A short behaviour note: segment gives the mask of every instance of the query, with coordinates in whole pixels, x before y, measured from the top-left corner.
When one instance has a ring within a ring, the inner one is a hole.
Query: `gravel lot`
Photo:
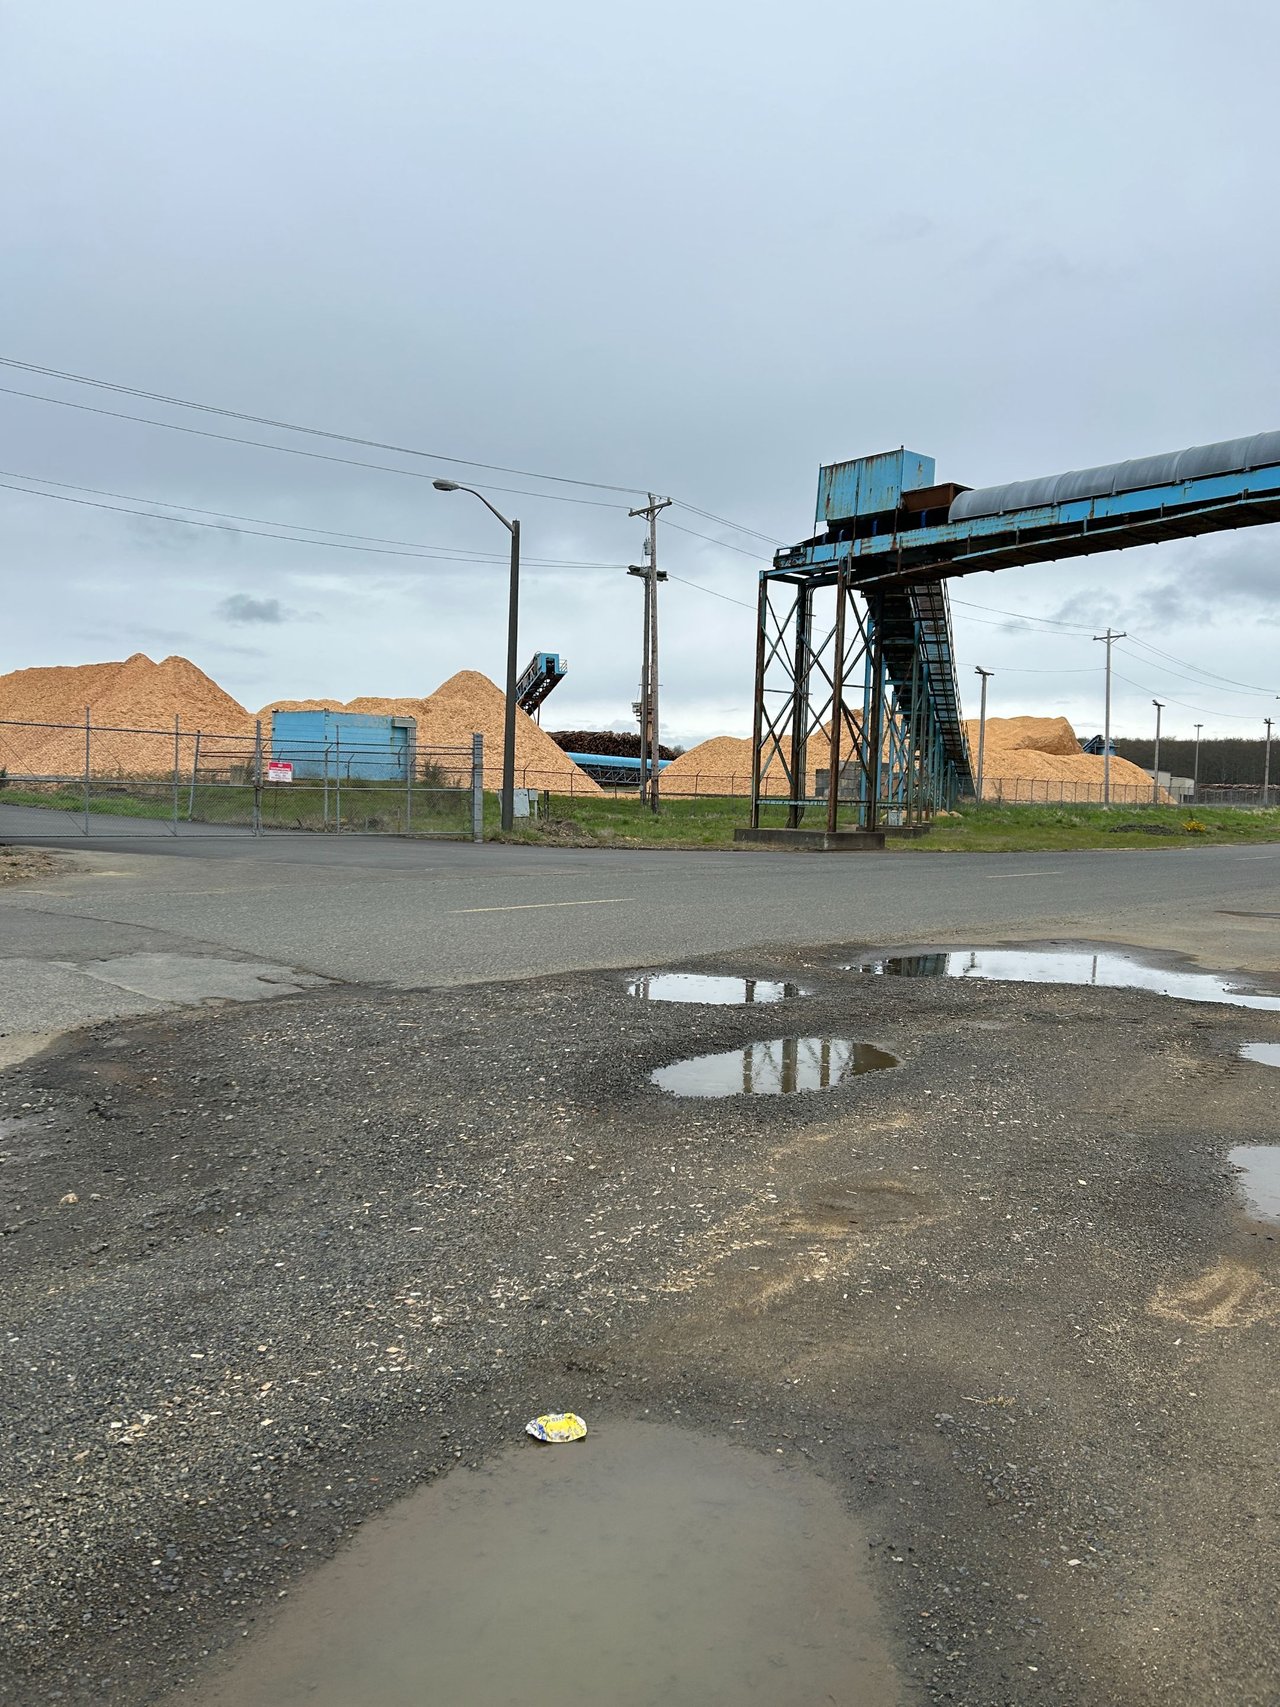
[[[839,1487],[863,1526],[910,1700],[970,1703],[1274,1703],[1277,1670],[1275,1441],[1277,1269],[1273,1231],[1241,1214],[1227,1149],[1274,1134],[1274,1070],[1237,1060],[1242,1040],[1280,1038],[1280,1018],[1133,992],[860,977],[837,971],[851,949],[700,962],[700,969],[799,977],[812,996],[780,1006],[731,1009],[635,1003],[613,972],[414,992],[346,988],[96,1027],[0,1078],[6,1324],[2,1701],[144,1704],[197,1676],[265,1620],[291,1582],[404,1490],[508,1443],[536,1410],[657,1419],[800,1455]],[[876,1042],[903,1062],[823,1094],[682,1102],[648,1085],[649,1070],[677,1057],[785,1034],[826,1033]]]

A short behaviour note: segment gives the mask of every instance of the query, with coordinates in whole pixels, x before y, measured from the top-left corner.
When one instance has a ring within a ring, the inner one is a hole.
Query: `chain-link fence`
[[[79,836],[305,833],[354,833],[481,838],[483,809],[483,739],[477,734],[468,748],[410,746],[391,758],[385,746],[340,740],[289,743],[287,758],[272,755],[270,738],[259,722],[251,734],[184,729],[177,719],[171,729],[126,728],[95,724],[87,712],[82,724],[0,721],[0,811],[10,828],[18,827],[15,811],[38,812],[50,839]]]

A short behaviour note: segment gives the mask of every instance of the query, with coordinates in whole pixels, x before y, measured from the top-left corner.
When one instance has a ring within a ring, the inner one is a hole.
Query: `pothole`
[[[523,1707],[527,1702],[607,1702],[612,1707],[723,1707],[857,1701],[863,1707],[895,1707],[903,1700],[864,1565],[866,1542],[835,1493],[808,1470],[675,1428],[635,1424],[595,1429],[580,1445],[518,1448],[482,1472],[456,1471],[363,1526],[359,1539],[294,1590],[270,1629],[243,1647],[217,1683],[181,1694],[190,1707],[272,1707],[305,1700],[309,1707],[406,1707],[409,1702],[452,1702],[464,1707]]]
[[[804,992],[796,983],[739,976],[680,973],[645,973],[635,975],[627,981],[627,993],[638,999],[646,1001],[716,1005],[742,1005],[772,1003],[801,996]]]
[[[1241,1173],[1240,1188],[1250,1208],[1259,1219],[1280,1223],[1280,1145],[1241,1145],[1231,1149],[1228,1159]]]
[[[930,977],[972,978],[976,980],[1141,989],[1178,999],[1229,1005],[1261,1010],[1280,1011],[1280,996],[1244,989],[1212,974],[1170,970],[1149,966],[1124,955],[1110,952],[964,949],[893,956],[874,956],[843,966],[842,970],[872,975],[919,978]]]
[[[829,1089],[855,1076],[901,1065],[897,1057],[869,1043],[840,1038],[811,1036],[772,1039],[721,1052],[685,1059],[653,1071],[650,1082],[673,1094],[686,1097],[728,1097],[742,1095],[773,1095]]]

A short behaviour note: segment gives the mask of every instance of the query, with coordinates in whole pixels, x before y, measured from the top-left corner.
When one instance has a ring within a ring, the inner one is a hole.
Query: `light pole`
[[[984,754],[987,693],[987,681],[995,672],[976,666],[975,671],[981,679],[979,734],[976,781],[975,788],[977,802],[981,803],[983,794]]]
[[[501,804],[501,827],[504,832],[511,832],[514,820],[514,793],[518,618],[520,551],[520,521],[515,519],[509,520],[479,491],[445,479],[435,479],[432,486],[440,492],[465,491],[478,498],[508,530],[511,536],[506,689]]]
[[[1269,805],[1269,775],[1272,720],[1269,716],[1264,720],[1266,728],[1266,740],[1264,760],[1263,798],[1262,802],[1264,809]]]
[[[1158,804],[1160,787],[1159,778],[1159,757],[1161,714],[1165,703],[1153,698],[1152,703],[1156,710],[1156,726],[1153,763],[1153,793],[1152,800],[1153,804]]]
[[[1195,731],[1194,765],[1193,772],[1193,803],[1198,803],[1198,783],[1199,767],[1200,733],[1203,726],[1200,722],[1194,725]]]
[[[1110,806],[1110,762],[1111,750],[1110,727],[1112,666],[1112,647],[1115,641],[1126,636],[1126,632],[1114,633],[1109,626],[1104,636],[1093,636],[1094,640],[1105,642],[1106,654],[1105,714],[1103,744],[1103,791],[1104,805]]]

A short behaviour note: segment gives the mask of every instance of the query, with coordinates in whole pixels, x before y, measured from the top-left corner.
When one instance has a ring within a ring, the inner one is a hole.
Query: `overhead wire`
[[[357,541],[366,544],[408,547],[425,554],[440,552],[451,558],[488,563],[507,563],[509,553],[485,552],[463,547],[442,547],[426,542],[406,540],[314,527],[308,524],[222,511],[189,504],[95,488],[21,472],[0,469],[0,479],[33,483],[37,486],[51,486],[101,497],[115,498],[131,504],[156,505],[164,508],[186,510],[231,521],[242,521],[285,530],[279,537],[298,537],[299,533],[325,535],[336,539]],[[537,566],[612,569],[626,568],[625,564],[569,559],[552,559],[524,557],[524,563]],[[323,538],[312,543],[325,543]]]
[[[501,473],[553,484],[568,485],[632,496],[647,492],[648,488],[553,474],[485,461],[306,424],[118,382],[0,354],[0,366],[139,399],[272,428],[454,465]],[[780,547],[788,542],[696,506],[680,498],[671,502],[693,514]],[[69,401],[13,390],[9,394],[56,403]],[[515,489],[494,487],[490,489],[511,491]]]
[[[426,459],[543,481],[635,495],[645,489],[538,472],[423,449],[293,422],[189,399],[76,373],[0,355],[0,365],[19,370],[167,405],[199,411],[249,423]]]
[[[430,481],[435,477],[430,472],[404,468],[249,438],[132,414],[8,387],[0,386],[0,394],[12,395],[111,418],[136,422],[192,436],[198,436],[222,442],[236,443],[312,460],[376,470],[404,477]],[[626,510],[627,505],[557,493],[541,493],[491,484],[482,482],[484,490],[584,506]]]
[[[286,531],[271,532],[261,528],[238,526],[230,521],[204,521],[196,518],[166,514],[159,510],[137,509],[87,498],[72,497],[68,493],[43,491],[7,480],[0,480],[0,489],[7,489],[54,501],[183,526],[198,527],[235,534],[241,534],[367,554],[383,555],[420,560],[456,562],[476,567],[490,567],[489,562],[436,549],[401,549],[370,544],[348,543],[334,539],[312,538]],[[626,565],[601,565],[570,560],[529,560],[530,566],[554,568],[622,568]],[[496,566],[505,559],[494,557],[491,563]]]

